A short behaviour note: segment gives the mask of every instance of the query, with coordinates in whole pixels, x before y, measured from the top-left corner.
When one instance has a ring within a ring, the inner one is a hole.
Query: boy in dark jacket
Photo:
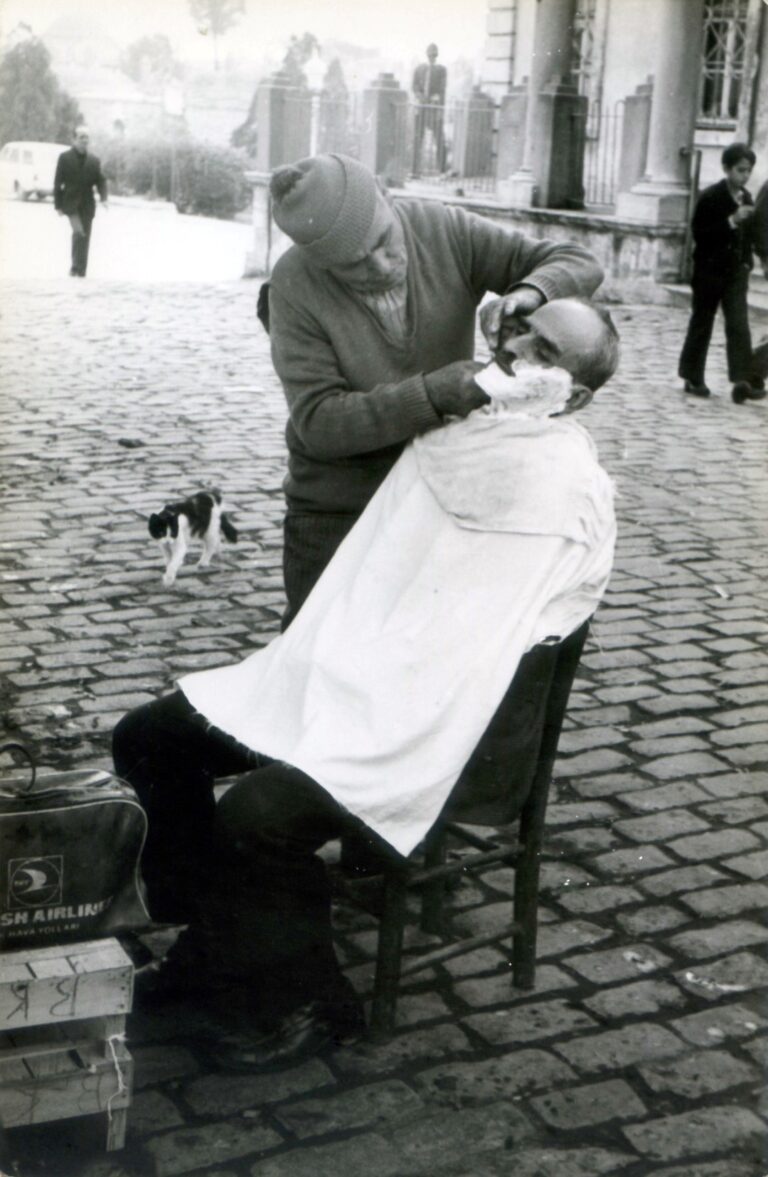
[[[736,143],[726,148],[721,157],[725,178],[701,193],[693,216],[694,264],[692,283],[693,306],[685,341],[680,357],[678,373],[685,383],[685,391],[700,397],[708,397],[711,393],[704,380],[705,364],[717,307],[721,305],[725,321],[726,345],[729,377],[733,385],[731,398],[738,404],[763,398],[766,391],[752,387],[750,380],[752,350],[747,311],[747,289],[753,249],[750,222],[753,212],[752,197],[745,187],[755,163],[755,154],[746,144]]]

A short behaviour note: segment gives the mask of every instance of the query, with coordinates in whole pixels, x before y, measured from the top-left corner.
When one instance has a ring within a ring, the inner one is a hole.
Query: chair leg
[[[514,895],[514,921],[512,969],[514,987],[522,989],[533,989],[535,984],[536,953],[538,920],[538,899],[541,847],[541,840],[532,838],[525,846],[516,869]]]
[[[111,1114],[108,1120],[106,1151],[112,1151],[121,1150],[124,1146],[127,1127],[127,1120],[128,1108],[121,1108]]]
[[[386,871],[382,914],[379,926],[378,944],[374,990],[371,1011],[370,1028],[373,1036],[387,1036],[394,1030],[400,976],[406,905],[406,890],[405,879],[401,871]]]
[[[422,889],[420,926],[422,931],[440,936],[444,930],[444,915],[443,906],[446,887],[445,880],[441,879],[425,885]],[[424,864],[427,870],[444,864],[447,856],[447,840],[444,830],[439,826],[430,833],[425,843]]]

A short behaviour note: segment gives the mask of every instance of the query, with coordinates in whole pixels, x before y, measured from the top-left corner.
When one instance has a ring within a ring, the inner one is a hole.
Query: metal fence
[[[491,195],[495,192],[499,107],[489,96],[476,91],[469,99],[440,104],[416,104],[400,88],[387,91],[329,95],[292,94],[286,102],[283,132],[285,143],[290,143],[289,157],[297,158],[315,151],[344,153],[363,159],[392,184],[459,195]],[[574,117],[572,133],[583,140],[583,164],[581,182],[585,207],[598,211],[610,211],[615,204],[619,184],[624,116],[624,101],[609,105],[593,100],[584,117]],[[579,192],[573,192],[578,205]]]
[[[585,205],[588,209],[609,210],[615,205],[619,183],[624,115],[624,100],[619,100],[611,106],[596,100],[590,103],[583,129],[584,139],[583,169],[582,173]]]
[[[444,104],[415,104],[400,90],[378,95],[355,93],[344,95],[286,95],[283,135],[290,147],[288,154],[296,158],[313,151],[346,153],[360,159],[377,151],[375,170],[396,184],[411,183],[457,193],[493,192],[495,186],[496,142],[498,110],[492,99],[484,95]],[[375,149],[371,142],[373,119],[371,106],[379,102],[379,132]]]

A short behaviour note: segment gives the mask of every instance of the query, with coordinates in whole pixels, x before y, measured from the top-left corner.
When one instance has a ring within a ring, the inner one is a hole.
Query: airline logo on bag
[[[8,862],[7,879],[7,910],[0,912],[0,928],[14,928],[20,936],[25,934],[22,929],[29,928],[31,932],[42,931],[40,924],[62,927],[65,921],[79,921],[97,916],[106,911],[112,901],[112,896],[92,902],[65,905],[63,901],[64,887],[64,858],[61,854],[13,859]],[[80,923],[68,925],[68,930],[76,930]]]
[[[0,950],[111,935],[120,930],[146,926],[149,921],[138,867],[147,827],[147,819],[131,787],[103,770],[75,770],[34,774],[31,782],[19,777],[0,778]]]
[[[61,855],[10,860],[8,867],[8,905],[10,909],[38,907],[43,905],[61,903],[63,891],[63,859]]]

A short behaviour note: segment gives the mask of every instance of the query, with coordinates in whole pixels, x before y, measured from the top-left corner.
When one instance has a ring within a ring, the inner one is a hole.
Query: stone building
[[[686,278],[692,205],[700,188],[719,178],[722,147],[738,139],[750,141],[759,157],[754,175],[754,189],[768,176],[768,5],[765,0],[487,0],[487,41],[480,79],[465,104],[445,112],[451,138],[448,173],[430,178],[437,185],[428,194],[463,202],[487,215],[513,221],[536,235],[560,234],[588,245],[599,256],[618,293],[656,296],[660,285],[675,284]],[[389,73],[372,81],[362,96],[365,128],[353,148],[393,188],[423,194],[425,178],[408,174],[414,111],[405,85]],[[312,142],[312,115],[287,120],[294,134],[301,123],[304,152],[273,135],[297,99],[309,103],[309,95],[292,95],[275,79],[264,81],[260,174],[252,180],[263,183],[269,168],[305,152]],[[264,225],[264,196],[254,222]],[[261,243],[255,249],[255,259],[264,255]]]
[[[571,210],[568,218],[575,236],[590,237],[614,278],[666,282],[685,276],[688,224],[696,190],[719,179],[722,148],[736,139],[750,141],[758,156],[754,188],[768,176],[768,7],[763,0],[488,0],[486,46],[481,86],[499,102],[496,193],[510,209],[540,221],[545,209]]]

